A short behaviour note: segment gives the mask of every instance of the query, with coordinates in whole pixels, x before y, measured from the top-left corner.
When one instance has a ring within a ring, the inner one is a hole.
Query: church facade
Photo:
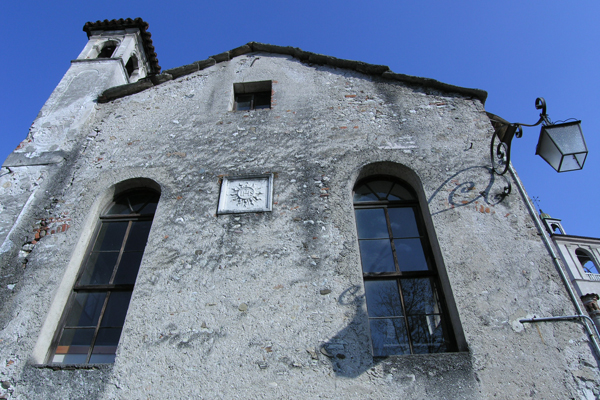
[[[88,22],[84,27],[89,40],[33,123],[29,135],[5,161],[0,176],[0,255],[2,262],[0,301],[0,395],[9,398],[145,399],[150,398],[413,398],[425,399],[544,398],[596,398],[598,375],[597,342],[586,320],[520,322],[526,319],[581,314],[581,304],[569,292],[557,262],[542,239],[542,228],[523,190],[506,195],[505,186],[519,187],[517,174],[500,176],[490,173],[489,144],[494,130],[485,109],[486,92],[392,72],[388,67],[328,57],[294,48],[253,43],[162,73],[144,20],[127,20]]]

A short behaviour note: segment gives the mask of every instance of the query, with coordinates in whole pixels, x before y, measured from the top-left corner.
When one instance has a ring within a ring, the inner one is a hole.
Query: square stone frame
[[[249,175],[229,177],[224,177],[221,186],[218,205],[217,215],[242,213],[263,212],[271,212],[273,203],[273,180],[274,176],[272,173],[261,175]]]

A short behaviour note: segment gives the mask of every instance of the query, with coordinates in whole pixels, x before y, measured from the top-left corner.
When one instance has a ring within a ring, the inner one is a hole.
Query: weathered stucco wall
[[[289,56],[253,52],[127,97],[99,105],[74,135],[65,160],[44,173],[49,175],[14,233],[26,247],[1,254],[11,287],[3,286],[0,320],[0,378],[7,383],[2,392],[15,398],[414,398],[429,399],[524,398],[565,399],[597,395],[597,366],[584,331],[576,322],[558,322],[524,326],[517,321],[527,316],[569,315],[576,313],[520,195],[515,191],[504,199],[498,198],[509,178],[489,175],[489,143],[492,129],[480,100],[335,68],[302,63]],[[372,358],[352,200],[352,189],[359,175],[405,169],[415,172],[402,178],[421,182],[420,195],[451,309],[457,310],[453,323],[467,350],[455,353]],[[146,177],[161,186],[161,197],[130,305],[115,364],[90,369],[56,370],[42,367],[52,336],[99,212],[110,200],[111,188],[121,181]],[[273,212],[216,216],[221,176],[274,173]],[[233,83],[273,80],[273,109],[232,113]],[[7,196],[11,174],[3,172],[0,195]]]

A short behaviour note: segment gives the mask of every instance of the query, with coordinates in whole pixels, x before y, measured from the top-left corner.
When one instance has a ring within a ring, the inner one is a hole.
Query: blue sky
[[[163,70],[200,60],[251,41],[298,47],[308,51],[389,66],[395,72],[431,78],[455,85],[483,89],[489,93],[485,109],[512,122],[535,123],[540,115],[533,105],[536,97],[545,97],[552,121],[580,118],[590,153],[583,170],[558,174],[534,153],[540,128],[525,128],[523,138],[514,140],[512,160],[530,196],[538,198],[540,207],[555,218],[561,218],[567,234],[600,237],[600,214],[596,209],[599,188],[597,175],[600,170],[597,99],[600,89],[598,43],[600,39],[600,1],[582,0],[568,4],[563,1],[404,1],[246,1],[173,1],[169,2],[135,1],[72,2],[68,1],[42,2],[23,0],[19,2],[4,2],[0,7],[0,32],[5,41],[1,57],[0,123],[0,158],[4,159],[27,135],[28,129],[44,103],[87,41],[82,28],[85,22],[103,19],[140,17],[149,22],[153,40]]]

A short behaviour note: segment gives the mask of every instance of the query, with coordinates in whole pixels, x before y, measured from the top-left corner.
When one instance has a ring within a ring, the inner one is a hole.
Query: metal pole
[[[583,318],[591,322],[594,328],[596,335],[600,336],[600,334],[592,319],[586,315],[572,315],[570,316],[561,316],[547,317],[543,317],[539,318],[535,317],[528,319],[522,319],[518,321],[522,323],[527,322],[531,323],[536,322],[550,321],[559,320],[568,320],[581,319]]]

